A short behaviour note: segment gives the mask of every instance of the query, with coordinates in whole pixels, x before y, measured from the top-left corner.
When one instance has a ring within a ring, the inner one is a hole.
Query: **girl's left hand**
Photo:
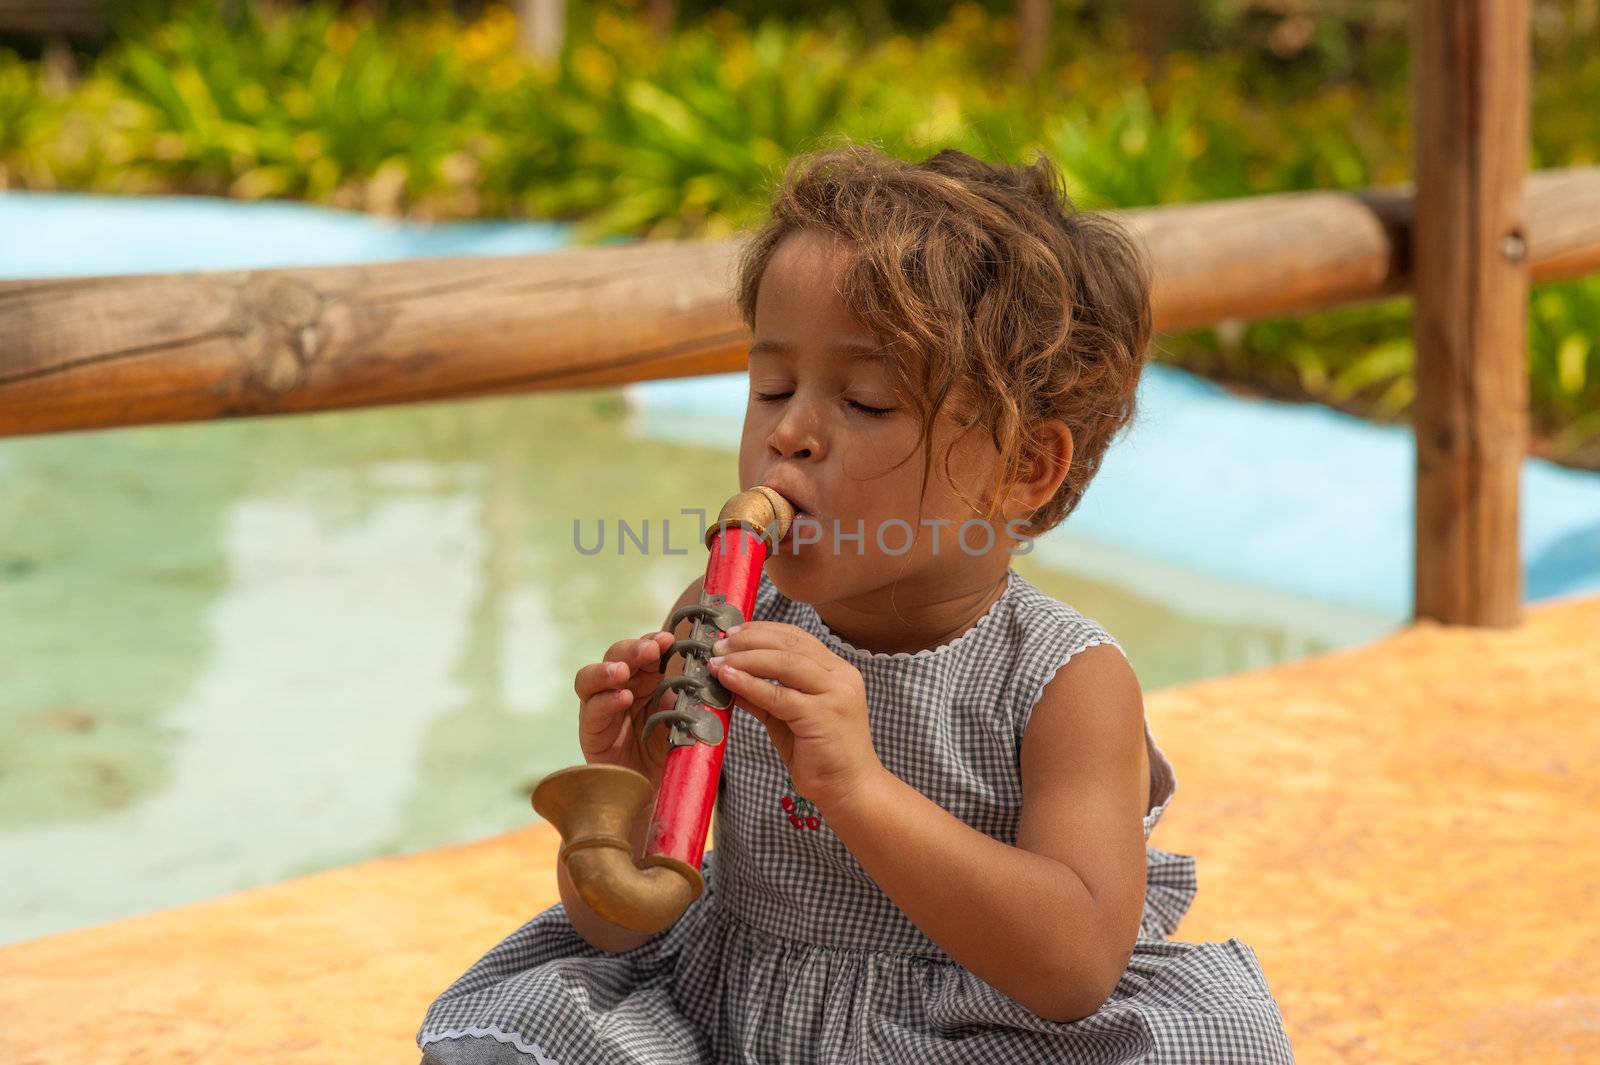
[[[860,671],[831,651],[809,632],[791,624],[758,620],[736,626],[712,647],[715,655],[709,663],[713,676],[731,692],[736,702],[764,724],[798,791],[817,806],[824,816],[883,766],[877,756],[869,730],[864,684]]]

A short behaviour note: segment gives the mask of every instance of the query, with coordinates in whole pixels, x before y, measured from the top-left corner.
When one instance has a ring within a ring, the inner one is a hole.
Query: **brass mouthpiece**
[[[716,533],[726,525],[742,525],[764,536],[769,551],[774,551],[787,532],[795,516],[795,507],[774,489],[764,485],[759,485],[732,497],[723,506],[716,521],[708,528],[705,542],[709,549]]]

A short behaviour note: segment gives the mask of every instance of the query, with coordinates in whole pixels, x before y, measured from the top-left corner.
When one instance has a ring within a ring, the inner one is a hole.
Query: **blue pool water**
[[[211,197],[185,196],[111,197],[13,191],[0,194],[0,279],[10,279],[311,266],[463,255],[527,254],[563,247],[569,242],[570,225],[551,222],[469,222],[430,226],[286,201],[246,203]]]
[[[1379,425],[1318,405],[1243,398],[1210,381],[1162,364],[1151,364],[1141,378],[1136,419],[1110,450],[1069,524],[1077,537],[1227,580],[1331,604],[1376,610],[1401,622],[1412,610],[1415,441],[1408,427]],[[1600,592],[1600,475],[1529,457],[1522,468],[1520,541],[1526,601]],[[646,431],[666,438],[681,430],[683,414],[710,415],[692,422],[698,437],[714,432],[724,447],[735,449],[748,386],[744,373],[634,384],[626,391],[653,421]],[[1066,563],[1083,548],[1046,536],[1036,547],[1043,559]]]

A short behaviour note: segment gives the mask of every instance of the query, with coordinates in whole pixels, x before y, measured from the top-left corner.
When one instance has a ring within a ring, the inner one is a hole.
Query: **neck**
[[[850,645],[864,651],[889,654],[930,649],[954,641],[974,626],[1003,594],[1007,585],[1007,567],[995,572],[987,568],[980,572],[945,574],[934,580],[901,580],[837,600],[814,604],[815,611],[830,631]]]

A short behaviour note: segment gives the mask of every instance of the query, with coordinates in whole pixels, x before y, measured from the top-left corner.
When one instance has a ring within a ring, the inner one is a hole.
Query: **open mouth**
[[[817,531],[820,527],[820,523],[816,517],[807,511],[797,508],[793,518],[783,536],[779,541],[779,545],[793,545],[793,549],[798,549],[799,544],[794,541],[796,531],[801,528],[803,524],[809,535],[807,542],[815,542]]]
[[[802,518],[807,513],[797,508],[792,519],[779,542],[780,545],[790,543],[793,539],[796,530],[799,526]]]

